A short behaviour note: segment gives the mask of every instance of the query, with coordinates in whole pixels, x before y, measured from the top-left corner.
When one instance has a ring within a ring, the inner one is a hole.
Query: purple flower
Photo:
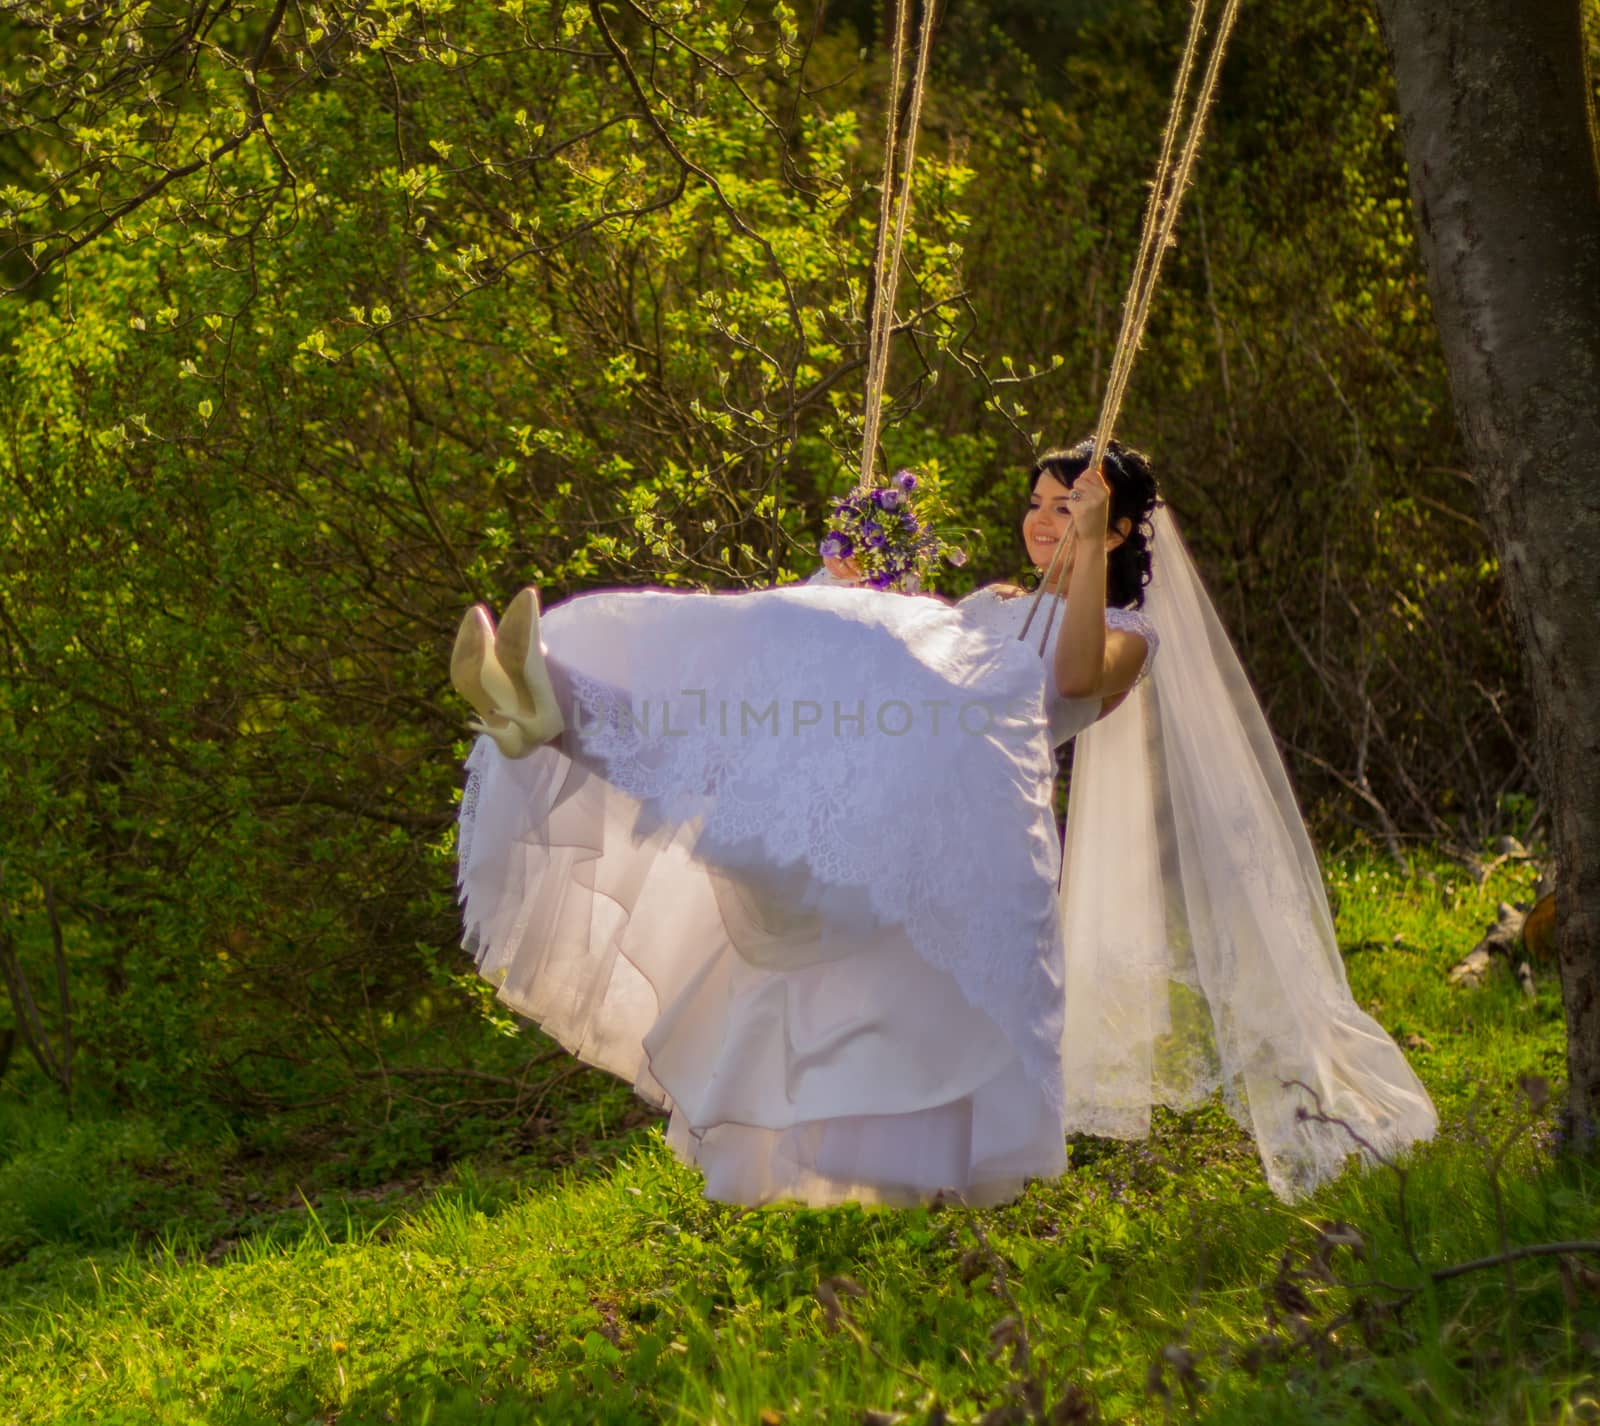
[[[920,528],[919,523],[913,514],[908,511],[904,511],[901,516],[901,524],[902,528],[910,532],[917,532]]]
[[[876,521],[870,519],[863,522],[860,532],[865,544],[870,548],[882,548],[887,542],[887,537],[881,527]]]
[[[892,484],[902,492],[908,492],[915,488],[917,484],[916,476],[909,469],[902,469],[892,477]]]
[[[845,559],[850,557],[854,549],[852,541],[844,534],[837,532],[830,532],[822,541],[819,547],[820,554],[825,558]]]
[[[890,588],[893,583],[893,575],[886,571],[868,577],[867,583],[874,589],[881,590]]]

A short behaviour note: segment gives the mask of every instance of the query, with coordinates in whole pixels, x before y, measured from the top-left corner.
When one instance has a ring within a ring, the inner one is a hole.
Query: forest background
[[[0,765],[0,1086],[25,1100],[63,1094],[79,1112],[171,1111],[228,1127],[380,1121],[363,1172],[400,1172],[527,1129],[523,1047],[457,948],[452,829],[467,739],[445,667],[461,609],[538,583],[547,603],[592,586],[759,587],[809,572],[830,501],[854,483],[888,64],[879,7],[424,3],[0,9]],[[1438,854],[1479,867],[1501,838],[1540,838],[1529,709],[1494,562],[1460,450],[1412,230],[1387,57],[1368,9],[1327,0],[1254,0],[1240,29],[1118,433],[1150,454],[1284,748],[1308,815],[1326,847],[1370,844],[1401,868]],[[1171,0],[987,0],[943,14],[922,135],[884,442],[887,462],[926,470],[971,529],[972,558],[943,592],[1022,573],[1018,527],[1030,453],[1093,426],[1188,7]],[[1600,60],[1600,4],[1586,4],[1587,40]]]
[[[86,5],[0,0],[0,1403],[29,1420],[414,1420],[711,1418],[860,1420],[864,1405],[1044,1414],[1045,1353],[1079,1384],[1047,1393],[1061,1421],[1194,1408],[1209,1350],[1217,1419],[1338,1419],[1589,1420],[1600,1414],[1600,1276],[1548,1253],[1512,1272],[1491,1250],[1600,1236],[1600,1187],[1582,1163],[1556,1162],[1547,1111],[1563,1059],[1554,974],[1457,989],[1446,975],[1502,899],[1530,898],[1548,827],[1535,776],[1531,702],[1450,400],[1416,244],[1386,49],[1367,5],[1249,0],[1118,430],[1149,454],[1277,733],[1322,850],[1354,992],[1417,1062],[1445,1125],[1411,1177],[1348,1175],[1302,1217],[1269,1199],[1247,1139],[1215,1112],[1162,1119],[1149,1146],[1073,1145],[1073,1172],[968,1231],[931,1215],[737,1215],[708,1204],[652,1136],[653,1113],[504,1015],[458,945],[453,828],[469,737],[445,670],[461,610],[537,583],[547,603],[599,586],[758,588],[809,573],[831,501],[855,481],[889,63],[881,5],[412,0]],[[1024,574],[1018,531],[1031,453],[1093,426],[1189,7],[1180,0],[962,0],[940,16],[890,378],[883,462],[921,469],[960,518],[972,556],[941,592]],[[1390,1299],[1344,1290],[1329,1264],[1361,1250]],[[1600,72],[1600,0],[1582,3],[1592,73]]]

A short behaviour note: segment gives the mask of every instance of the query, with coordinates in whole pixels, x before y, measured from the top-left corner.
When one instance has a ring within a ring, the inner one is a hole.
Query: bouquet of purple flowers
[[[879,487],[859,487],[834,505],[829,529],[818,547],[823,558],[854,559],[867,586],[879,590],[896,589],[911,593],[919,591],[941,557],[958,567],[966,562],[966,551],[941,537],[930,522],[928,505],[937,506],[937,496],[933,491],[917,497],[918,476],[910,470],[901,469]]]

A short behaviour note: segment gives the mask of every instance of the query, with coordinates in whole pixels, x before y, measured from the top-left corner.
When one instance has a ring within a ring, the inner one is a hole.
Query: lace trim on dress
[[[470,863],[473,832],[475,828],[477,808],[481,787],[481,777],[475,769],[470,769],[468,775],[458,813],[458,864],[463,865]]]
[[[972,798],[1016,796],[1005,780],[1026,714],[1002,706],[993,733],[928,744],[929,755],[956,754],[952,760],[905,775],[894,798],[883,798],[882,736],[830,736],[804,756],[794,737],[741,736],[746,704],[706,705],[685,726],[668,729],[631,717],[618,691],[569,668],[573,696],[589,714],[571,724],[583,760],[603,766],[606,781],[641,804],[637,836],[663,824],[696,826],[693,852],[733,875],[780,882],[802,866],[817,880],[813,894],[848,887],[878,924],[902,924],[919,954],[931,965],[952,974],[970,1000],[1010,1030],[1040,1018],[1026,1007],[1047,1001],[1059,934],[1054,905],[1040,906],[1037,886],[1055,881],[1058,854],[1045,791],[1038,792],[1038,818],[1012,821],[1013,838],[975,843],[951,809]],[[793,637],[769,642],[741,665],[738,688],[786,692],[824,690],[841,656],[838,621],[797,621]],[[1019,1055],[1055,1109],[1062,1101],[1056,1029],[1018,1044]],[[725,652],[686,647],[674,683],[686,689],[726,686]],[[961,867],[986,883],[991,894],[974,898],[951,869]],[[915,837],[918,856],[881,858],[877,849],[902,844]],[[975,686],[973,696],[1000,690]]]
[[[1106,609],[1106,621],[1108,628],[1138,634],[1145,642],[1147,647],[1144,661],[1135,680],[1135,686],[1149,675],[1159,646],[1159,635],[1153,622],[1139,610],[1113,606]]]

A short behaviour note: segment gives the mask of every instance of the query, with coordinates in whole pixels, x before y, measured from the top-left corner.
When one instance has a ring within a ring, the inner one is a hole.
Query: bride
[[[847,587],[854,567],[837,559],[805,585],[711,595],[651,589],[581,593],[543,612],[524,589],[496,629],[480,604],[463,621],[452,662],[452,682],[480,715],[460,815],[458,854],[465,943],[502,998],[582,1059],[628,1079],[643,1098],[670,1111],[666,1140],[720,1201],[915,1204],[950,1189],[981,1205],[1014,1197],[1026,1179],[1063,1173],[1067,1133],[1144,1136],[1152,1105],[1193,1106],[1216,1092],[1255,1137],[1269,1184],[1288,1199],[1339,1173],[1353,1148],[1387,1155],[1434,1133],[1435,1109],[1396,1045],[1351,999],[1312,849],[1269,730],[1141,456],[1113,441],[1100,471],[1089,472],[1090,444],[1048,453],[1033,466],[1022,534],[1032,564],[1061,572],[1036,594],[991,584],[954,603]],[[1064,854],[1051,808],[1055,747],[1077,739]]]

